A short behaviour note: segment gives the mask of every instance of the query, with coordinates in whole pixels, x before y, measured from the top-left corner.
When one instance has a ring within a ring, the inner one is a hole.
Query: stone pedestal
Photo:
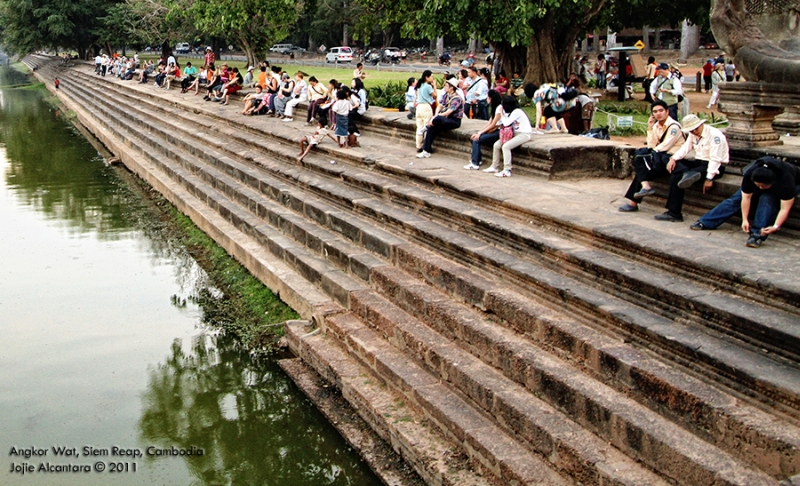
[[[793,136],[800,136],[800,107],[796,106],[789,106],[785,108],[784,113],[776,117],[772,124],[775,131],[782,135],[785,134],[789,134]]]
[[[784,110],[779,107],[768,107],[742,103],[735,103],[727,102],[723,110],[723,104],[720,102],[720,111],[725,113],[730,123],[729,128],[725,131],[730,147],[743,148],[763,147],[782,144],[777,133],[772,126],[773,119]]]
[[[779,139],[780,133],[773,130],[773,120],[787,108],[790,112],[787,123],[795,126],[795,130],[800,130],[800,112],[796,111],[800,104],[800,90],[795,86],[783,84],[744,82],[740,83],[728,83],[721,88],[719,104],[719,110],[727,116],[731,126],[725,131],[731,148],[752,148],[773,146],[783,144]],[[778,127],[784,126],[781,118],[778,118]],[[785,131],[791,133],[790,129]]]

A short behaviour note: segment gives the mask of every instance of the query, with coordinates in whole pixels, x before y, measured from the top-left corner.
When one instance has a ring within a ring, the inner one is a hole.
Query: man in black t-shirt
[[[689,227],[694,230],[715,229],[732,216],[739,214],[742,216],[742,230],[750,235],[745,246],[759,248],[769,234],[776,232],[786,221],[796,198],[800,193],[800,168],[790,163],[770,157],[762,157],[744,170],[741,188],[734,195],[721,203]],[[751,207],[756,207],[752,226],[750,223]]]

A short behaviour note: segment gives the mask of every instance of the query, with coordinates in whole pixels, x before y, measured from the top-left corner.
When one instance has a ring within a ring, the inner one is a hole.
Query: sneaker
[[[463,167],[463,168],[467,170],[479,170],[480,168],[480,166],[479,165],[475,165],[471,163],[468,164]]]
[[[624,205],[619,207],[617,211],[624,212],[635,212],[639,211],[639,209],[638,205],[634,206],[630,204],[626,204]]]
[[[483,172],[488,173],[495,173],[499,172],[499,170],[493,167],[489,167],[489,168],[483,170]]]
[[[353,135],[357,137],[360,137],[361,136],[360,132],[354,132]]]
[[[509,170],[503,170],[503,171],[495,173],[494,176],[497,177],[503,178],[506,177],[511,177],[511,171]]]
[[[686,172],[678,183],[677,186],[682,189],[686,189],[696,182],[701,179],[702,175],[700,172],[694,171]]]
[[[423,150],[415,156],[418,158],[430,158],[431,156],[431,154]]]
[[[427,131],[428,128],[427,125],[422,127],[416,132],[418,136],[424,136]]]
[[[641,199],[647,196],[648,196],[652,195],[656,193],[656,190],[652,188],[648,189],[642,188],[640,191],[634,194],[634,198],[637,199]]]
[[[293,120],[293,118],[291,117],[287,117],[283,118],[283,121],[286,122],[292,122]]]
[[[703,223],[698,220],[699,221],[694,222],[690,227],[691,230],[700,231],[707,229],[704,225]]]
[[[682,215],[674,215],[668,211],[661,214],[654,216],[654,219],[659,221],[678,222],[683,222],[683,218]]]
[[[750,236],[747,241],[746,243],[746,247],[755,248],[759,248],[761,245],[763,241],[762,239],[756,236]]]

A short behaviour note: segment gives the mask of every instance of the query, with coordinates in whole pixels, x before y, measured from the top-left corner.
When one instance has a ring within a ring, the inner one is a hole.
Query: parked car
[[[186,54],[190,52],[191,47],[189,43],[183,42],[181,43],[177,43],[176,47],[175,48],[175,52],[179,54]]]
[[[325,59],[326,63],[352,62],[353,56],[353,52],[351,48],[346,46],[341,46],[339,47],[335,47],[330,49],[326,55]]]
[[[285,43],[281,44],[276,44],[272,46],[269,50],[270,52],[275,53],[282,53],[284,50],[289,49],[293,47],[293,45],[288,43]]]
[[[281,51],[280,50],[280,54],[286,55],[295,54],[299,54],[306,51],[307,50],[303,48],[298,46],[292,46],[288,48]]]

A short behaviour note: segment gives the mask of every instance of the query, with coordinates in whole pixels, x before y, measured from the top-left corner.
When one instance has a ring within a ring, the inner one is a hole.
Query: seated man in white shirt
[[[704,193],[713,187],[713,180],[723,175],[725,169],[724,165],[729,162],[729,153],[727,139],[721,131],[713,127],[706,125],[704,120],[692,114],[687,116],[683,119],[683,132],[688,134],[687,139],[678,151],[670,157],[666,169],[671,174],[670,187],[665,213],[654,216],[657,221],[683,222],[682,207],[685,189],[701,179],[705,176],[703,188]],[[695,159],[685,158],[693,149],[695,153]]]

